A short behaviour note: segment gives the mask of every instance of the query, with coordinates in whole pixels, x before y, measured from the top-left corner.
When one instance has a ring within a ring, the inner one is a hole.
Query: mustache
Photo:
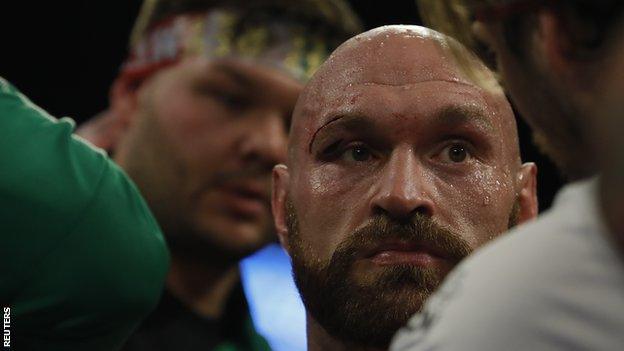
[[[345,241],[340,244],[332,257],[332,261],[337,260],[353,262],[365,252],[390,241],[397,241],[417,244],[442,255],[445,258],[455,263],[460,261],[471,253],[472,249],[468,242],[459,235],[439,225],[429,217],[422,214],[417,213],[410,220],[400,221],[381,215],[376,216],[365,226],[353,232]]]

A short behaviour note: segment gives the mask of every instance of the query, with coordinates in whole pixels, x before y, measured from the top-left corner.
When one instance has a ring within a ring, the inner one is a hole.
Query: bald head
[[[409,25],[391,25],[377,28],[354,37],[342,44],[331,56],[317,73],[316,83],[329,76],[334,76],[328,82],[336,82],[348,79],[351,83],[372,81],[382,84],[397,85],[414,83],[426,81],[450,79],[456,81],[469,82],[459,71],[455,59],[450,56],[451,50],[460,50],[464,56],[471,59],[471,63],[484,71],[488,71],[471,53],[453,39],[428,28]]]
[[[472,93],[474,99],[462,99],[462,93],[454,95],[456,104],[483,110],[492,117],[491,123],[500,127],[505,145],[514,161],[519,165],[519,153],[516,126],[512,110],[494,76],[474,55],[453,39],[429,28],[409,25],[393,25],[376,28],[352,38],[341,45],[319,69],[300,96],[294,112],[292,124],[291,152],[301,143],[308,143],[315,130],[339,113],[345,113],[356,109],[359,92],[353,86],[386,86],[397,92],[394,100],[388,95],[377,96],[381,104],[396,103],[407,107],[419,103],[415,101],[393,101],[401,96],[400,92],[431,83],[442,82],[464,87],[465,93]],[[464,65],[471,65],[470,70],[461,69],[457,58],[459,53]],[[478,75],[478,80],[466,75],[466,70]],[[405,111],[409,115],[409,110]]]

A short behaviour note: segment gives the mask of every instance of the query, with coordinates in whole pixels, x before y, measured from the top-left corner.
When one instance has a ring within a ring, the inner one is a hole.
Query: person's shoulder
[[[10,295],[13,288],[18,288],[41,259],[56,247],[61,246],[93,197],[108,166],[105,155],[72,136],[73,122],[67,119],[58,120],[34,104],[9,83],[0,78],[0,168],[0,206],[4,209],[0,214],[3,244],[0,249],[1,263],[8,277],[5,283],[11,286],[1,285],[2,293]]]
[[[67,118],[58,120],[34,104],[7,82],[0,77],[0,162],[3,166],[0,172],[0,188],[4,196],[0,198],[0,202],[7,202],[6,210],[1,214],[5,228],[9,227],[16,237],[25,238],[18,232],[25,232],[32,236],[40,236],[41,241],[52,240],[57,243],[61,238],[56,235],[68,235],[85,220],[100,222],[95,228],[110,228],[115,221],[123,219],[124,225],[111,231],[110,235],[123,235],[127,239],[129,231],[146,229],[151,232],[159,232],[158,226],[138,191],[130,179],[102,150],[73,134],[74,122]],[[93,206],[99,211],[92,211]],[[31,242],[37,238],[30,237]]]
[[[159,227],[136,187],[123,171],[108,158],[104,152],[92,146],[73,134],[73,122],[65,119],[57,120],[35,105],[5,81],[0,80],[0,168],[0,201],[3,244],[0,248],[0,259],[6,279],[0,280],[0,298],[9,300],[19,310],[32,317],[33,327],[46,324],[55,325],[48,317],[87,321],[62,330],[48,328],[54,339],[64,337],[71,338],[71,333],[88,328],[100,328],[111,331],[100,341],[105,349],[123,339],[155,304],[161,291],[168,264],[168,252]],[[32,304],[39,299],[47,304]]]
[[[105,157],[98,179],[74,221],[64,241],[63,249],[50,253],[46,259],[50,264],[46,274],[57,277],[57,285],[65,284],[68,288],[60,298],[72,303],[76,316],[89,315],[99,326],[114,331],[107,337],[94,341],[94,345],[112,345],[126,339],[139,323],[156,305],[161,294],[169,262],[168,250],[160,228],[136,186],[123,170],[101,153],[97,152],[95,157]],[[90,289],[82,289],[71,284],[75,279]],[[71,280],[64,278],[63,272],[72,271]],[[70,328],[63,332],[69,336],[76,331]],[[73,142],[82,143],[78,138],[73,137]]]
[[[0,78],[0,161],[3,166],[0,176],[0,186],[5,194],[10,194],[13,201],[30,203],[31,207],[47,207],[48,218],[60,220],[81,209],[92,196],[109,161],[103,153],[72,134],[75,124],[71,119],[65,118],[58,120],[33,103],[10,84]]]
[[[120,292],[132,295],[139,292],[139,297],[145,292],[153,291],[157,293],[150,297],[152,305],[156,303],[169,262],[168,250],[160,228],[144,200],[135,185],[117,165],[110,163],[103,175],[99,187],[75,229],[84,232],[79,235],[89,235],[84,244],[94,248],[91,252],[97,254],[87,261],[92,262],[96,269],[104,269],[116,283]]]

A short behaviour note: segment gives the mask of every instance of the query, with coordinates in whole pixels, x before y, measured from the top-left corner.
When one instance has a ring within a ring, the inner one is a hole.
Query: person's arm
[[[29,278],[29,284],[21,291],[22,313],[31,314],[28,329],[33,331],[34,338],[28,341],[28,345],[37,349],[51,349],[52,344],[63,350],[111,350],[118,349],[139,323],[153,308],[159,299],[167,267],[167,256],[164,243],[157,226],[134,187],[119,170],[112,166],[103,173],[99,186],[90,203],[79,216],[60,245],[49,252]]]
[[[4,270],[0,284],[0,302],[10,304],[12,321],[12,345],[15,349],[76,350],[113,350],[120,347],[124,340],[155,305],[160,295],[168,265],[168,251],[157,224],[133,183],[102,151],[94,148],[73,135],[73,123],[66,120],[56,120],[34,105],[7,83],[0,79],[0,200],[0,219],[2,242],[0,246],[0,263]]]

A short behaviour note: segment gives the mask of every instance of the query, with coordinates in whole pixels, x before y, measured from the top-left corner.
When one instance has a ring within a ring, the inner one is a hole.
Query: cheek
[[[442,218],[447,218],[450,225],[454,229],[474,246],[479,246],[507,229],[510,211],[514,199],[512,182],[508,172],[501,171],[493,167],[483,167],[469,175],[459,178],[453,178],[437,179],[437,205]]]
[[[322,258],[329,258],[339,244],[352,232],[366,220],[366,203],[364,194],[368,193],[370,186],[362,177],[347,176],[335,165],[323,165],[306,171],[306,175],[299,178],[297,182],[293,184],[294,196],[297,200],[297,206],[299,217],[300,231],[302,238],[308,242]]]
[[[327,198],[334,198],[340,201],[348,201],[351,195],[359,194],[360,199],[362,196],[362,190],[366,190],[370,188],[371,182],[377,172],[375,165],[371,164],[366,164],[359,166],[353,166],[348,168],[335,163],[326,163],[321,165],[315,166],[309,170],[306,182],[311,191],[315,196]]]
[[[155,111],[168,138],[168,144],[173,150],[188,167],[197,168],[212,168],[222,162],[223,156],[228,154],[227,149],[232,147],[236,134],[230,123],[226,123],[220,115],[218,109],[205,102],[200,102],[184,94],[178,94],[162,99],[167,102],[171,100],[171,103],[161,104],[160,109]]]

